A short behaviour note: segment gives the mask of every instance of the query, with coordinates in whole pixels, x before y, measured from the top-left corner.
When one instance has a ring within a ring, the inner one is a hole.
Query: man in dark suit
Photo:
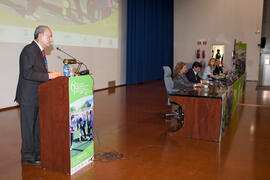
[[[186,76],[189,81],[193,83],[200,83],[201,78],[200,77],[198,74],[200,71],[202,66],[201,63],[197,62],[194,62],[192,66],[192,68],[191,68],[187,71]]]
[[[216,67],[213,72],[213,75],[218,75],[223,73],[223,66],[220,60],[218,59],[216,59]]]
[[[31,164],[40,164],[40,148],[39,129],[39,125],[38,98],[38,87],[41,83],[57,77],[61,74],[58,71],[48,72],[47,67],[47,62],[46,57],[44,52],[44,48],[49,47],[53,41],[52,37],[52,33],[49,27],[41,25],[36,28],[34,34],[34,41],[30,44],[26,45],[23,49],[20,55],[20,60],[19,77],[16,94],[15,101],[19,103],[20,107],[21,125],[21,132],[22,140],[21,153],[22,163]]]

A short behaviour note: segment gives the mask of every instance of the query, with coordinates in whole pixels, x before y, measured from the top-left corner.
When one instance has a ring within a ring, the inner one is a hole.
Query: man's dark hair
[[[200,67],[201,69],[202,66],[200,62],[194,62],[192,66],[192,68],[197,67],[195,68]]]
[[[49,29],[49,27],[44,25],[38,25],[40,26],[36,27],[34,34],[34,39],[37,39],[39,34],[41,33],[45,33],[44,32],[46,28]]]

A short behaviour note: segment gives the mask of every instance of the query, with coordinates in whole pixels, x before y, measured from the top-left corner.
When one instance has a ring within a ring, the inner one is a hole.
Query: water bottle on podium
[[[70,68],[68,64],[66,63],[64,63],[63,70],[63,76],[69,77],[70,75]]]

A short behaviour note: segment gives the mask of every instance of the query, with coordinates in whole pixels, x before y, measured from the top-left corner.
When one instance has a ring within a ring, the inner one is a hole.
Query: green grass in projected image
[[[40,24],[45,24],[52,28],[54,31],[69,32],[78,34],[82,34],[115,38],[119,37],[118,36],[118,0],[111,0],[113,1],[105,0],[94,1],[92,0],[82,0],[78,1],[72,0],[57,0],[59,1],[51,0],[13,0],[8,0],[6,1],[0,1],[0,25],[7,25],[12,26],[27,27],[31,28],[35,27]],[[30,5],[28,8],[28,4]]]

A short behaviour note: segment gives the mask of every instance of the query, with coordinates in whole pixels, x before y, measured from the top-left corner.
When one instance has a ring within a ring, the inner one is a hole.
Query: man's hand
[[[54,78],[58,77],[62,75],[62,72],[57,72],[59,71],[55,70],[52,72],[47,73],[49,74],[49,79],[56,79]]]
[[[206,84],[207,82],[207,80],[201,80],[200,83],[202,84]]]

